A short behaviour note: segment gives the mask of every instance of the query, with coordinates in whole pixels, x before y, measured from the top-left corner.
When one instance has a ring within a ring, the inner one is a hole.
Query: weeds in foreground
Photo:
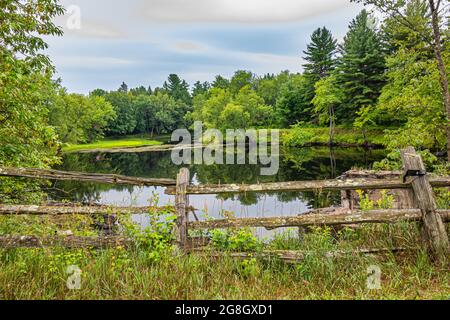
[[[405,222],[392,225],[370,225],[354,229],[310,228],[301,234],[294,228],[278,234],[268,242],[258,240],[251,229],[235,229],[211,231],[201,234],[211,237],[213,249],[224,251],[224,256],[213,258],[205,254],[181,254],[174,248],[172,230],[175,219],[172,211],[149,212],[149,223],[144,229],[132,223],[131,217],[122,217],[121,222],[124,234],[135,239],[135,246],[127,248],[119,247],[113,249],[99,250],[90,248],[73,250],[60,248],[0,250],[0,299],[234,299],[448,299],[450,295],[449,273],[429,261],[427,253],[421,249],[419,224]],[[292,265],[282,262],[277,258],[262,258],[259,254],[262,249],[271,251],[282,250],[301,250],[305,255],[300,262]],[[398,247],[416,249],[395,255],[391,253],[371,256],[354,253],[361,248],[394,248]],[[31,226],[18,225],[7,219],[1,219],[0,231],[21,233],[20,229],[35,230],[35,220],[26,220]],[[381,270],[380,290],[372,290],[367,287],[368,272],[374,265]],[[83,219],[71,219],[72,223],[60,221],[63,226],[72,228],[81,234],[87,233],[89,223]],[[79,270],[79,289],[68,286],[75,275],[72,270]],[[231,258],[230,253],[235,251],[248,252],[248,257],[241,260]],[[373,207],[389,207],[388,196]],[[40,232],[54,232],[53,227],[41,227]],[[344,253],[336,256],[329,253]]]
[[[357,237],[360,245],[373,241],[371,229],[361,229],[339,240],[332,236],[330,230],[316,229],[306,235],[300,246],[307,254],[301,263],[292,266],[275,259],[260,260],[257,256],[242,260],[232,259],[226,255],[215,259],[202,255],[180,255],[173,251],[162,252],[160,258],[156,260],[141,248],[98,250],[90,249],[68,250],[57,248],[44,250],[38,249],[0,250],[0,299],[7,299],[395,299],[447,299],[450,293],[448,272],[441,270],[429,261],[426,252],[420,250],[397,256],[387,254],[375,257],[356,254],[333,257],[322,255],[327,251],[354,247],[353,241]],[[378,266],[382,270],[381,290],[369,290],[366,285],[368,268],[373,265]],[[70,264],[78,266],[81,271],[81,290],[70,290],[67,286],[67,268]],[[411,225],[404,225],[411,232],[417,232]],[[388,236],[395,236],[403,233],[399,231]],[[383,234],[387,230],[376,230]],[[409,239],[396,239],[404,241]]]

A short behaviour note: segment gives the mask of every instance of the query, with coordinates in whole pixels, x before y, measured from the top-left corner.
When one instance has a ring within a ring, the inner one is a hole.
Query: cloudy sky
[[[56,23],[62,27],[65,33],[63,37],[46,39],[50,47],[48,51],[65,86],[72,92],[87,93],[96,88],[111,90],[117,89],[123,80],[131,87],[143,85],[160,86],[170,73],[176,73],[192,84],[197,80],[210,82],[218,74],[229,77],[238,69],[250,70],[257,74],[276,73],[287,69],[293,72],[301,71],[303,62],[301,56],[313,31],[318,27],[327,26],[339,40],[345,35],[350,20],[355,17],[362,7],[347,0],[129,0],[62,0],[63,4],[68,10],[65,16],[57,18]]]

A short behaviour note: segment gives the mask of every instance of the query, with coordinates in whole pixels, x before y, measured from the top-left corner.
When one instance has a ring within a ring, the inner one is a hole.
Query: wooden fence
[[[91,174],[50,170],[0,168],[0,176],[11,177],[24,177],[57,180],[68,180],[118,184],[127,184],[145,186],[165,186],[167,193],[175,196],[175,206],[170,208],[178,215],[175,231],[177,243],[181,249],[189,251],[204,241],[189,237],[189,230],[201,230],[243,227],[263,227],[269,229],[292,227],[349,225],[372,223],[394,223],[400,221],[423,221],[424,243],[433,257],[448,257],[449,241],[444,222],[450,221],[450,210],[438,210],[432,187],[450,187],[450,177],[431,177],[427,173],[421,157],[411,147],[401,151],[405,172],[382,174],[386,178],[380,179],[375,172],[363,178],[349,177],[342,179],[319,181],[304,181],[247,185],[211,185],[191,186],[189,169],[181,169],[176,180],[164,179],[135,178],[116,175]],[[389,190],[392,189],[402,189],[411,190],[411,203],[416,203],[418,208],[363,211],[342,208],[338,214],[329,214],[326,209],[318,209],[303,215],[285,217],[228,219],[208,221],[189,221],[189,213],[196,210],[189,206],[189,195],[230,193],[259,192],[338,190],[347,192],[353,190]],[[31,236],[1,236],[0,247],[6,248],[51,246],[60,245],[71,247],[107,247],[127,244],[130,240],[119,237],[88,238],[69,236],[58,236],[42,239]],[[134,207],[128,208],[102,206],[94,207],[82,207],[73,205],[51,206],[0,205],[0,214],[57,215],[80,214],[115,214],[126,213],[141,214],[158,208],[143,207],[139,208]],[[265,252],[269,255],[275,255],[287,261],[296,260],[302,255],[298,252]],[[369,249],[364,252],[379,252],[386,249]],[[247,256],[241,253],[232,253],[236,257]],[[398,250],[392,247],[392,251]]]

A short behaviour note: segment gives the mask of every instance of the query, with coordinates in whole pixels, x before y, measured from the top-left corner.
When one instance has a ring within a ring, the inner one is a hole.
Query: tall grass
[[[164,250],[156,260],[151,249],[141,247],[125,249],[121,248],[105,250],[84,249],[70,250],[60,248],[44,249],[17,249],[0,251],[0,299],[7,299],[300,299],[449,299],[450,292],[448,271],[432,263],[417,241],[420,237],[420,229],[417,224],[403,223],[395,225],[366,226],[355,230],[345,229],[335,232],[329,228],[315,228],[304,235],[301,241],[294,232],[277,237],[266,245],[266,249],[298,249],[307,253],[302,263],[292,265],[283,263],[276,259],[264,260],[250,257],[244,260],[237,260],[226,256],[214,259],[202,254],[181,255],[175,250]],[[418,249],[400,254],[386,254],[375,256],[351,254],[334,257],[325,256],[327,252],[351,250],[364,247],[387,247],[403,246]],[[367,270],[370,265],[377,265],[382,271],[381,290],[369,290],[366,285],[368,275]],[[69,265],[76,265],[82,270],[80,290],[69,290],[66,283],[69,276],[66,272]]]

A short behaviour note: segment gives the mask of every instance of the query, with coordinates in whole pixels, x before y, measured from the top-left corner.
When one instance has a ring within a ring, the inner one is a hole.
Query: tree
[[[306,104],[299,108],[307,110],[307,109],[312,110],[314,106],[312,102],[315,96],[315,86],[318,81],[328,76],[334,69],[335,63],[335,59],[334,57],[337,50],[337,41],[334,39],[332,34],[326,27],[315,29],[312,35],[310,44],[307,45],[307,50],[303,52],[305,55],[304,59],[308,62],[304,64],[305,86],[304,93],[305,97],[304,102]]]
[[[335,110],[338,105],[342,102],[343,97],[343,93],[337,85],[335,76],[330,76],[319,80],[316,84],[316,92],[314,100],[313,98],[313,103],[315,107],[315,112],[319,115],[319,119],[321,124],[325,123],[329,123],[330,133],[330,145],[333,145],[334,141],[336,119]]]
[[[282,86],[276,106],[276,110],[282,124],[286,126],[293,125],[299,122],[307,122],[311,121],[313,112],[309,98],[306,93],[309,83],[304,75],[294,75]]]
[[[65,12],[56,0],[24,1],[3,0],[0,5],[0,154],[0,165],[5,166],[46,168],[58,161],[57,153],[58,145],[56,135],[52,127],[48,125],[48,104],[54,96],[58,83],[51,80],[53,73],[53,67],[47,56],[43,55],[41,51],[47,48],[47,44],[41,37],[50,35],[57,36],[62,35],[62,31],[53,22],[55,18]],[[3,202],[14,202],[39,201],[39,184],[32,182],[9,179],[2,179],[0,186],[0,194]]]
[[[311,43],[307,45],[307,50],[303,52],[305,55],[304,59],[308,62],[304,66],[305,74],[312,78],[314,82],[316,82],[328,76],[335,66],[335,56],[337,49],[337,41],[332,34],[327,28],[323,27],[314,31],[311,37]]]
[[[254,77],[255,77],[252,72],[243,70],[237,70],[231,80],[230,85],[230,92],[234,95],[238,93],[244,86],[252,86],[254,81]]]
[[[133,96],[146,95],[151,95],[152,93],[151,87],[149,85],[148,89],[143,86],[141,86],[139,87],[130,89],[129,91]]]
[[[351,22],[348,32],[344,39],[344,43],[340,49],[342,56],[338,61],[336,73],[336,77],[338,85],[345,94],[345,96],[340,107],[336,109],[336,115],[343,123],[353,123],[361,109],[374,106],[385,83],[384,73],[386,68],[385,63],[384,52],[381,40],[375,25],[375,20],[366,10],[362,10],[360,14]]]
[[[243,106],[237,105],[230,103],[223,110],[220,115],[220,127],[222,130],[231,129],[247,129],[251,120],[251,115],[247,112]]]
[[[265,104],[264,100],[254,91],[247,85],[242,88],[233,100],[233,104],[237,105],[242,106],[244,111],[250,115],[250,119],[247,123],[246,127],[267,127],[271,126],[274,121],[274,108]]]
[[[187,127],[184,118],[187,111],[187,106],[181,101],[173,98],[166,93],[160,92],[152,95],[140,95],[133,101],[136,112],[137,125],[136,126],[136,132],[143,133],[151,133],[152,136],[155,132],[158,134],[165,133],[169,133],[181,127]]]
[[[290,76],[289,71],[284,71],[279,74],[275,76],[276,75],[266,75],[262,78],[256,81],[256,93],[264,99],[265,104],[275,107],[280,94],[281,87],[289,80]]]
[[[60,140],[65,143],[71,143],[76,144],[96,141],[104,136],[104,130],[108,123],[115,118],[115,113],[111,104],[106,101],[103,97],[92,95],[87,97],[77,94],[67,94],[65,89],[61,89],[53,101],[49,106],[49,122],[55,129]]]
[[[192,99],[189,92],[189,86],[185,80],[181,80],[178,75],[174,74],[170,74],[172,75],[169,75],[168,80],[164,83],[163,88],[170,96],[176,100],[179,100],[183,102],[188,105],[192,105]]]
[[[115,91],[108,93],[104,98],[112,105],[117,116],[117,117],[109,122],[107,133],[110,135],[123,135],[132,134],[136,127],[136,111],[133,104],[133,96],[123,91]]]
[[[204,82],[196,81],[193,87],[192,96],[194,97],[200,94],[206,94],[211,87],[212,86],[208,83],[210,82]]]
[[[232,96],[228,90],[217,88],[212,88],[209,93],[208,96],[204,95],[198,95],[194,101],[194,109],[192,115],[193,120],[198,121],[202,121],[205,127],[210,128],[220,128],[220,117],[221,113],[226,106],[231,102]]]
[[[212,86],[213,88],[224,89],[228,89],[230,85],[230,81],[227,79],[219,75],[215,77],[215,79],[213,83],[212,82]]]
[[[442,97],[447,118],[446,130],[447,134],[447,149],[448,161],[450,161],[450,95],[448,77],[446,67],[444,62],[443,53],[445,50],[445,44],[448,41],[442,41],[442,33],[444,37],[448,37],[448,30],[443,32],[441,31],[440,23],[443,17],[441,15],[446,12],[443,7],[444,5],[442,0],[426,0],[428,7],[428,22],[431,26],[433,31],[433,39],[431,42],[428,40],[426,28],[418,29],[411,19],[407,15],[406,11],[408,6],[408,2],[403,0],[352,0],[354,1],[374,5],[381,12],[387,16],[392,17],[421,36],[422,40],[428,43],[433,49],[435,54],[436,64],[439,71],[440,79],[440,85],[442,93]]]
[[[118,92],[127,93],[128,93],[128,85],[124,82],[123,81],[119,89],[118,88]]]

